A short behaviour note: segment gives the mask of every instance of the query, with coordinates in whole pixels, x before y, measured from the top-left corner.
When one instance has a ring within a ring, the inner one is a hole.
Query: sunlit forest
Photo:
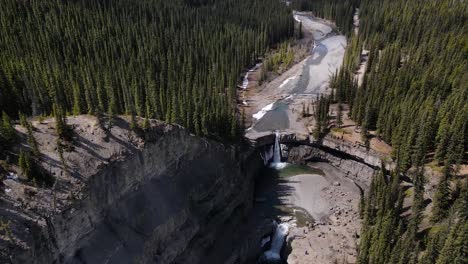
[[[293,21],[290,9],[278,1],[262,0],[258,1],[238,0],[216,1],[164,1],[156,0],[132,1],[126,0],[84,1],[27,1],[3,0],[0,12],[0,111],[4,111],[12,118],[18,118],[19,112],[32,116],[54,114],[54,109],[64,115],[79,114],[108,115],[125,114],[158,119],[182,125],[199,135],[216,135],[223,138],[237,137],[240,132],[239,115],[236,111],[236,89],[242,71],[257,60],[268,47],[293,35]]]

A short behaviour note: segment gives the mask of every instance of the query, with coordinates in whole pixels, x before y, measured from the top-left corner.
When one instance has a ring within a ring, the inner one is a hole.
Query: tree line
[[[316,14],[336,21],[342,32],[348,32],[348,45],[342,69],[336,73],[331,82],[333,101],[350,105],[351,117],[360,126],[363,139],[369,138],[368,131],[375,130],[376,136],[391,144],[393,151],[392,156],[397,165],[394,172],[382,171],[374,177],[367,195],[361,199],[360,207],[363,224],[360,237],[358,263],[434,264],[467,263],[468,259],[468,187],[466,178],[456,176],[459,164],[466,164],[468,125],[468,74],[466,29],[468,12],[468,6],[461,1],[443,0],[416,1],[394,0],[361,0],[350,4],[360,9],[360,25],[358,35],[352,34],[352,24],[341,22],[351,20],[353,12],[349,10],[344,17],[339,17],[337,10],[348,10],[350,0],[303,0],[296,3],[302,3],[312,10],[321,8]],[[441,175],[432,198],[427,195],[427,174],[425,169],[429,161],[441,168]],[[355,74],[362,60],[361,56],[362,50],[368,50],[367,66],[362,86],[357,84]],[[403,179],[411,184],[401,184]]]
[[[154,0],[132,1],[126,0],[82,1],[26,1],[4,0],[0,12],[0,109],[14,119],[19,118],[19,112],[29,116],[46,115],[76,115],[80,114],[107,115],[125,114],[164,120],[173,123],[179,123],[199,135],[209,135],[229,139],[239,136],[241,132],[238,113],[236,107],[236,90],[242,70],[256,61],[270,45],[283,41],[294,35],[294,24],[290,9],[278,1],[250,1],[246,0],[200,1],[180,0],[170,1]]]
[[[337,90],[338,99],[349,103],[351,107],[351,116],[364,130],[376,130],[378,136],[393,146],[393,158],[398,160],[402,170],[421,165],[428,161],[434,160],[442,166],[446,163],[459,164],[466,161],[464,154],[467,150],[468,124],[468,65],[466,57],[466,28],[468,9],[462,2],[449,0],[439,1],[390,1],[384,0],[374,1],[362,0],[360,7],[361,23],[358,36],[354,36],[346,56],[344,67],[335,80],[334,86]],[[354,85],[353,74],[358,66],[362,49],[369,50],[366,73],[363,84],[358,88]]]
[[[414,176],[412,192],[407,191],[400,185],[399,172],[389,173],[382,171],[375,175],[371,183],[369,192],[361,202],[360,210],[363,221],[359,249],[358,263],[405,264],[459,264],[466,263],[468,256],[468,224],[467,220],[468,212],[468,186],[466,181],[458,181],[455,189],[451,190],[446,186],[444,193],[437,192],[430,220],[434,226],[421,230],[421,226],[424,216],[427,203],[424,199],[424,171],[418,170]],[[410,208],[404,208],[404,198],[413,200]],[[450,177],[451,173],[447,166],[444,170],[444,177]]]

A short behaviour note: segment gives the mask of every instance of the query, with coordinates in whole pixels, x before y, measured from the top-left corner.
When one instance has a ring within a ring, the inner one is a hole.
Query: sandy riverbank
[[[334,32],[334,25],[327,21],[319,19],[307,14],[297,15],[296,13],[295,18],[303,23],[303,31],[308,33],[304,36],[310,40],[305,42],[310,43],[309,49],[310,53],[307,57],[273,80],[260,86],[250,87],[246,99],[249,105],[244,108],[248,121],[253,126],[246,133],[247,138],[255,138],[257,133],[261,132],[277,130],[308,134],[311,129],[307,120],[303,120],[302,113],[303,105],[310,106],[319,94],[330,94],[329,83],[330,78],[341,66],[346,46],[346,38]],[[262,113],[261,118],[257,118],[260,111],[269,105],[267,112]]]
[[[288,206],[305,208],[315,220],[315,224],[300,227],[292,223],[290,229],[288,239],[290,243],[292,250],[288,257],[288,264],[324,264],[337,262],[342,263],[355,263],[357,254],[356,243],[356,237],[359,233],[360,221],[358,214],[359,195],[360,191],[357,186],[338,169],[326,163],[310,163],[314,167],[323,171],[325,175],[311,174],[302,174],[290,177],[284,183],[290,190],[289,195],[282,198]]]

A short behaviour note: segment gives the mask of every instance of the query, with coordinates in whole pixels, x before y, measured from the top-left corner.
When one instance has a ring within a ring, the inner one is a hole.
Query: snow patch
[[[267,112],[273,109],[274,103],[274,102],[264,107],[258,112],[254,114],[253,113],[253,118],[255,118],[257,120],[261,119]]]
[[[283,87],[290,81],[297,78],[299,76],[292,76],[294,77],[290,77],[285,80],[280,84],[279,88],[282,88]]]
[[[246,89],[248,86],[249,82],[248,78],[250,73],[253,72],[258,69],[261,65],[261,63],[257,63],[253,68],[249,69],[245,75],[241,86],[243,88],[241,89]]]

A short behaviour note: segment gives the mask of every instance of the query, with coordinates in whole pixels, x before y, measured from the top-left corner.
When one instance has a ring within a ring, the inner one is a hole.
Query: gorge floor
[[[266,169],[258,180],[256,186],[256,203],[253,208],[256,215],[267,219],[275,219],[288,224],[289,232],[286,245],[283,251],[283,259],[287,260],[287,264],[324,263],[346,263],[355,263],[357,253],[356,248],[356,238],[359,233],[360,222],[358,214],[359,189],[350,179],[346,178],[343,172],[327,163],[321,162],[313,162],[299,168],[298,170],[297,165],[290,164],[294,173],[290,173],[291,167],[280,170]]]

